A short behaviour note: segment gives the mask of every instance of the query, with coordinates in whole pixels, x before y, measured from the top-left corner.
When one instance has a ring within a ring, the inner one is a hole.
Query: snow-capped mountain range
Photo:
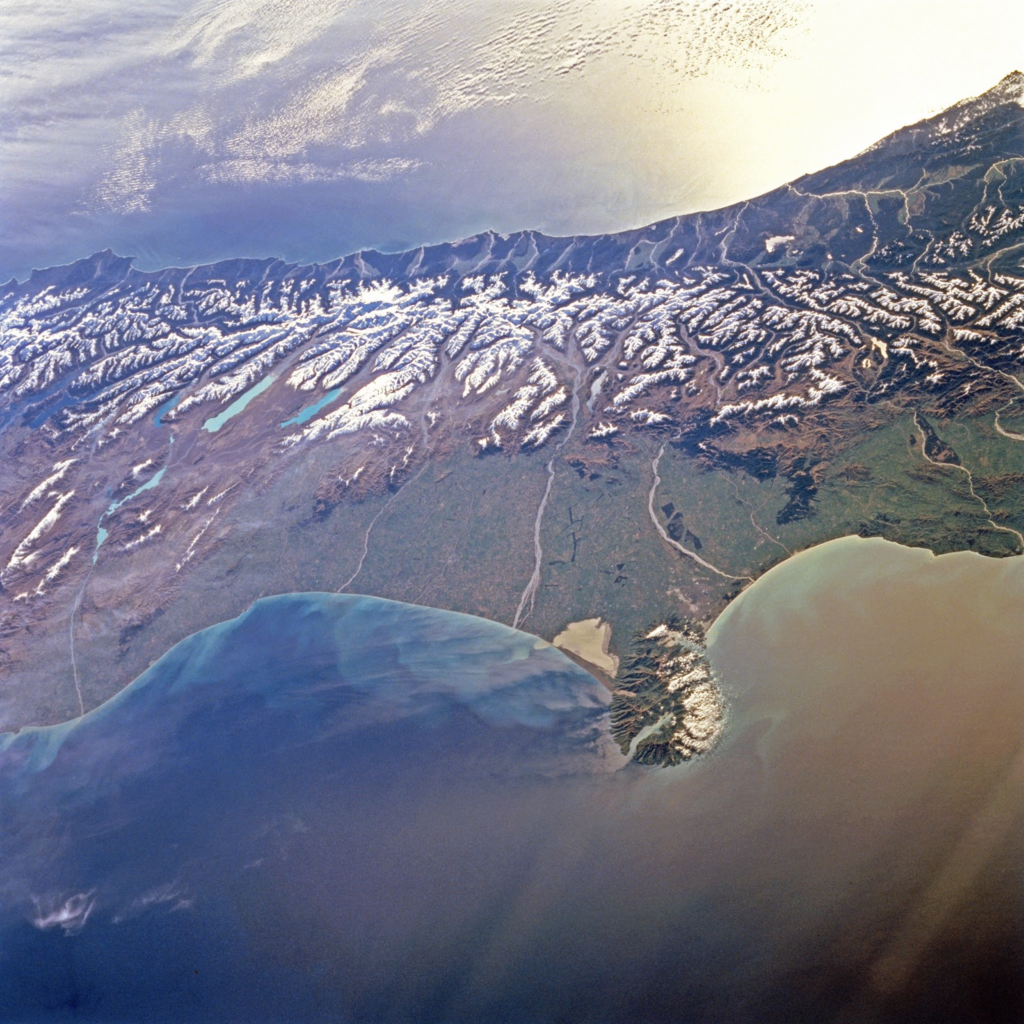
[[[158,579],[180,575],[214,543],[235,499],[220,450],[234,431],[256,441],[238,451],[238,473],[275,474],[285,465],[337,453],[336,500],[396,487],[441,451],[554,457],[642,437],[754,448],[792,445],[835,406],[930,403],[953,414],[968,404],[996,399],[1006,408],[1024,388],[1024,109],[1024,77],[1014,74],[988,93],[887,138],[859,157],[734,208],[670,220],[617,235],[560,239],[529,232],[482,236],[396,255],[362,252],[323,266],[247,260],[145,274],[109,251],[0,287],[0,443],[7,468],[0,484],[0,631],[11,669],[23,663],[26,632],[47,630],[81,603],[89,579],[103,560],[139,558]],[[201,455],[206,446],[218,471],[205,479]],[[6,698],[23,709],[15,681]]]

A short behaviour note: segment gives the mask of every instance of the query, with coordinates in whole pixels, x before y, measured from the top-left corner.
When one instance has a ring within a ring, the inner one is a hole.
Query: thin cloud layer
[[[100,207],[123,213],[142,212],[163,179],[168,147],[193,146],[200,178],[221,183],[332,181],[350,177],[380,182],[423,165],[419,151],[439,124],[462,115],[526,102],[555,101],[567,78],[585,81],[593,67],[609,61],[636,66],[663,91],[667,82],[706,74],[714,64],[729,63],[745,74],[764,72],[783,52],[778,39],[796,24],[801,6],[764,0],[732,9],[709,0],[695,4],[678,0],[638,0],[596,7],[572,0],[545,6],[520,2],[493,6],[480,13],[478,4],[436,5],[408,4],[396,14],[392,5],[272,0],[257,5],[233,1],[200,5],[166,32],[161,46],[168,64],[186,62],[199,83],[182,108],[153,116],[143,108],[126,113],[94,200]],[[351,168],[370,167],[367,176]]]
[[[895,9],[870,0],[856,7],[827,0],[515,0],[434,4],[419,0],[160,0],[128,7],[113,0],[83,0],[69,9],[50,0],[10,0],[0,11],[0,213],[7,230],[0,242],[0,275],[18,274],[108,246],[137,255],[144,266],[203,261],[231,255],[278,255],[297,260],[328,259],[359,247],[404,248],[487,229],[576,233],[621,229],[674,214],[736,202],[853,153],[897,127],[990,86],[1024,57],[1024,13],[999,0],[991,13],[1007,31],[973,40],[959,30],[963,10],[950,0],[911,0]],[[888,31],[874,31],[883,14]]]
[[[508,175],[532,136],[537,145],[524,162],[551,165],[580,157],[570,174],[582,182],[594,178],[591,153],[605,144],[594,97],[609,79],[620,79],[634,114],[655,111],[680,84],[725,65],[751,82],[779,60],[807,5],[799,0],[761,0],[736,6],[705,0],[632,0],[594,4],[578,1],[445,4],[302,0],[171,0],[128,12],[111,0],[88,0],[71,11],[17,0],[1,15],[4,65],[0,78],[7,114],[0,123],[0,182],[15,231],[0,259],[17,273],[39,250],[67,248],[81,235],[107,245],[128,233],[160,260],[177,256],[161,240],[174,234],[187,258],[213,254],[200,211],[254,198],[251,191],[273,189],[259,226],[266,243],[296,255],[301,246],[289,231],[287,210],[310,199],[308,185],[338,213],[339,246],[412,242],[429,221],[437,238],[476,220],[499,221],[502,196],[511,224],[540,223],[581,204],[556,173],[550,185],[528,173],[517,190]],[[466,208],[453,217],[424,208],[426,196],[447,204],[446,177]],[[374,208],[416,206],[412,218],[393,213],[384,229],[373,230]],[[624,104],[607,96],[611,120],[622,119]],[[598,203],[615,205],[615,199],[597,182]]]

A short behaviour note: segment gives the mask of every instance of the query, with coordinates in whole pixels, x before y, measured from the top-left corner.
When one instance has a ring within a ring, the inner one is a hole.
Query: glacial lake
[[[292,425],[302,425],[309,421],[323,409],[339,397],[343,389],[341,386],[330,390],[315,402],[302,408],[295,416],[283,421],[280,425],[282,429]]]
[[[203,430],[213,433],[218,431],[230,420],[242,412],[252,400],[265,391],[275,382],[277,376],[269,375],[248,389],[216,415],[207,419],[203,425]]]
[[[167,467],[165,466],[159,470],[147,481],[134,490],[122,499],[111,501],[106,510],[101,517],[98,525],[92,561],[94,565],[98,558],[99,549],[109,537],[109,532],[102,524],[103,520],[111,515],[128,502],[149,490],[156,488],[164,477]],[[170,440],[170,444],[173,445],[174,440],[173,435]]]

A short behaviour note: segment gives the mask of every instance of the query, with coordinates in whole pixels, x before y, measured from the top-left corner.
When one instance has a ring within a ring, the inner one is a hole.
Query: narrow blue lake
[[[230,420],[242,412],[252,400],[265,391],[274,383],[276,377],[271,375],[264,378],[241,395],[218,414],[206,420],[203,425],[204,430],[212,433],[218,431]]]
[[[304,408],[295,416],[282,422],[280,427],[285,428],[292,425],[303,425],[315,416],[325,407],[336,400],[341,394],[343,389],[339,387],[328,392],[316,402]]]

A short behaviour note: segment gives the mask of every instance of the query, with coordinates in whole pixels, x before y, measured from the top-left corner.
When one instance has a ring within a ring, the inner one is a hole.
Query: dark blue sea
[[[971,623],[989,674],[967,678],[959,669],[910,679],[905,667],[929,663],[908,647],[888,669],[878,652],[899,651],[896,617],[871,590],[880,578],[901,607],[942,601],[941,585],[1002,595],[989,575],[971,582],[976,562],[943,562],[948,580],[877,545],[809,558],[769,575],[735,604],[712,633],[712,652],[730,708],[724,741],[709,757],[671,770],[628,767],[609,739],[606,689],[558,651],[537,638],[482,619],[364,597],[304,594],[264,599],[241,617],[184,640],[117,697],[75,722],[0,737],[0,1022],[188,1022],[618,1022],[1009,1021],[1024,1007],[1022,844],[1020,614],[1007,612],[994,633]],[[859,579],[836,589],[843,565],[855,555]],[[821,660],[838,642],[844,657],[835,667]],[[1020,572],[1002,583],[1021,594]]]
[[[501,921],[501,907],[528,876],[550,804],[545,792],[602,765],[607,694],[586,672],[534,637],[480,619],[369,598],[307,594],[263,600],[240,618],[188,638],[109,703],[67,726],[24,731],[0,742],[0,895],[0,1020],[257,1020],[406,1018],[415,1008],[455,1006],[471,982],[464,969]]]

